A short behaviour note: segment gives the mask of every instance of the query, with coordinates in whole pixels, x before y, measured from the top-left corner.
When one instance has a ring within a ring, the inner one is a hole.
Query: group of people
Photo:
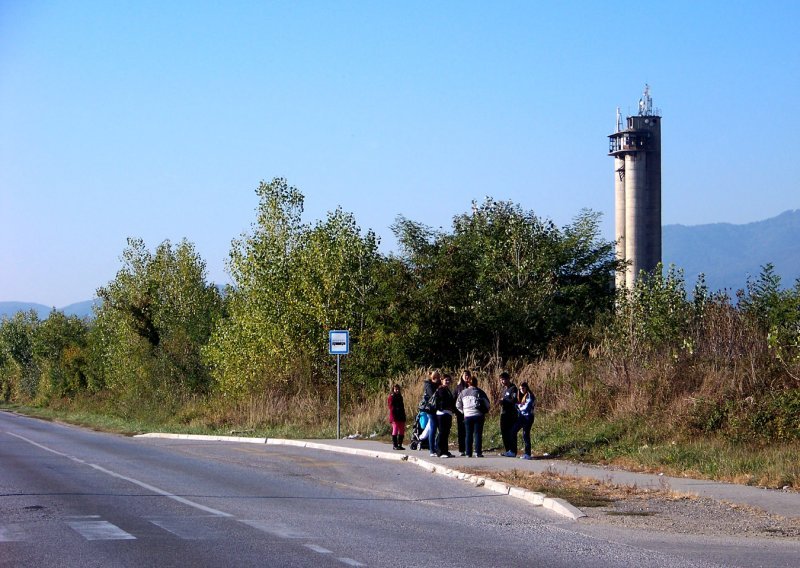
[[[478,381],[469,370],[464,370],[458,383],[453,391],[451,375],[433,371],[425,381],[419,411],[426,416],[428,445],[431,457],[449,458],[454,456],[449,450],[449,439],[454,417],[457,427],[458,449],[460,456],[483,458],[482,442],[485,419],[491,408],[491,403],[486,393],[478,387]],[[524,452],[521,459],[531,460],[531,430],[534,420],[535,397],[531,391],[527,382],[523,382],[519,388],[512,382],[509,373],[503,372],[498,376],[504,390],[499,401],[500,411],[500,427],[504,448],[503,457],[516,457],[518,450],[517,437],[521,429],[523,434]],[[403,443],[405,434],[406,414],[400,385],[395,384],[388,398],[389,420],[392,427],[393,450],[404,450]]]

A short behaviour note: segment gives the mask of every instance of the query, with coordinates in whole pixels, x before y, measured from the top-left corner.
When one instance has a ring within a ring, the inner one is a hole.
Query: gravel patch
[[[680,496],[661,496],[631,495],[604,506],[581,509],[589,516],[578,521],[587,524],[600,524],[632,529],[655,530],[672,533],[713,536],[730,536],[742,538],[770,538],[800,541],[800,519],[791,519],[767,513],[759,509],[707,498]]]

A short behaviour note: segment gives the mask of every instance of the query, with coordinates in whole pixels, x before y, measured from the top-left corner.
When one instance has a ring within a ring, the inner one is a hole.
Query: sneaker
[[[458,454],[462,457],[466,456],[466,453],[465,452],[461,452]]]
[[[446,459],[452,457],[448,454],[443,454],[439,456],[438,457],[442,459]]]
[[[465,454],[465,457],[470,458],[474,457],[471,455],[473,454]]]
[[[396,449],[398,450],[405,451],[406,447],[405,449],[403,446],[398,446]]]
[[[520,459],[527,460],[531,460],[532,458],[529,454],[525,454],[521,456],[520,455]]]
[[[516,457],[516,453],[515,453],[511,451],[508,451],[503,454],[501,454],[502,456],[507,457],[512,457],[510,458]]]
[[[479,453],[475,455],[477,456],[475,457],[479,458],[483,458],[485,456],[481,453]]]
[[[430,453],[429,456],[432,457],[437,457],[437,454],[433,453]]]

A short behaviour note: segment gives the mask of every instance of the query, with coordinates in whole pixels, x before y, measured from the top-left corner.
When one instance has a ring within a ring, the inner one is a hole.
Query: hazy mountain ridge
[[[38,303],[11,301],[0,302],[0,318],[5,317],[9,318],[19,311],[28,311],[33,310],[40,319],[46,319],[54,309],[63,313],[68,316],[77,316],[81,318],[93,317],[92,307],[102,301],[98,299],[95,299],[71,304],[61,308],[57,308]]]
[[[740,225],[720,223],[693,226],[677,225],[665,225],[662,230],[663,258],[665,266],[672,264],[684,269],[687,287],[691,289],[700,273],[704,273],[709,290],[727,289],[731,293],[746,287],[747,277],[757,278],[764,264],[773,263],[777,274],[781,276],[783,287],[791,287],[800,276],[800,210],[788,210],[773,218]]]

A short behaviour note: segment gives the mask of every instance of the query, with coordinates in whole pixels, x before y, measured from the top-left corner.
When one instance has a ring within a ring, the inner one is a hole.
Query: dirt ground
[[[612,484],[592,479],[571,477],[550,473],[540,474],[515,471],[507,472],[472,470],[469,472],[482,475],[520,487],[565,499],[586,513],[588,517],[580,519],[580,523],[609,525],[624,528],[654,530],[673,533],[716,536],[731,536],[745,538],[768,538],[800,540],[800,517],[790,518],[770,514],[755,508],[707,498],[681,494],[673,491],[667,486],[654,490]]]

